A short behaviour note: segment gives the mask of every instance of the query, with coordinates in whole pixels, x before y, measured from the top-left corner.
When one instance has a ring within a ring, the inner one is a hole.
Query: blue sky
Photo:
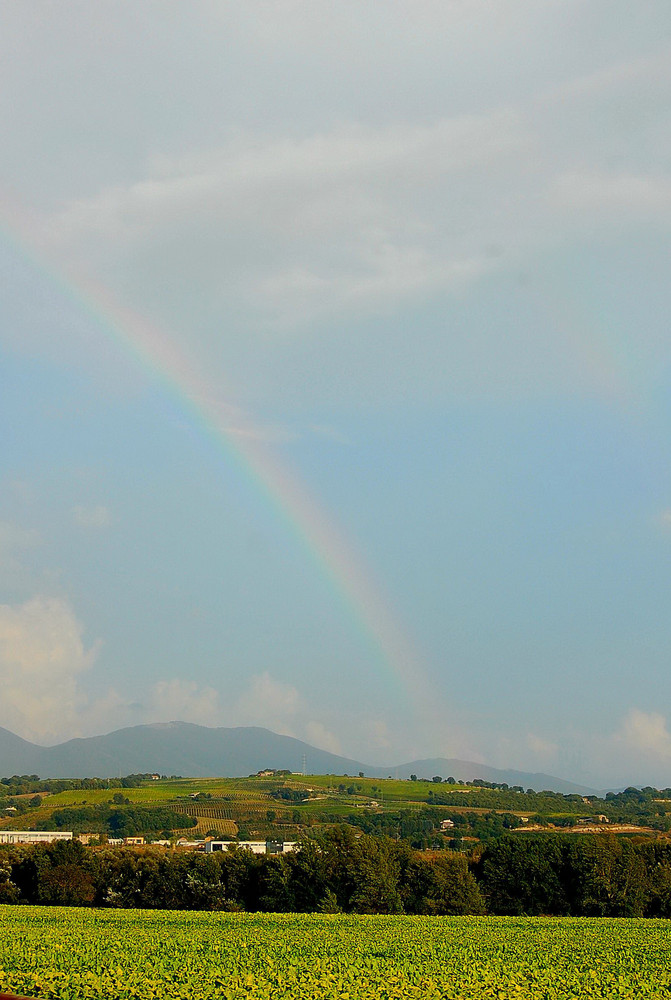
[[[669,282],[671,33],[666,3],[532,0],[389,3],[66,3],[0,6],[0,128],[11,140],[0,149],[0,418],[0,725],[45,744],[142,722],[184,719],[209,725],[263,725],[375,764],[441,754],[563,775],[597,785],[670,781],[671,517]],[[257,445],[309,495],[370,583],[361,603],[346,569],[339,574],[271,478],[257,482],[243,457]],[[139,359],[133,323],[111,318],[96,290],[157,332]],[[378,606],[399,648],[382,650]]]

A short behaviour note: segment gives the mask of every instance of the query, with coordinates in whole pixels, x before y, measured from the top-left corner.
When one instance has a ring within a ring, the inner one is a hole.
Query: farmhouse
[[[73,840],[73,832],[55,831],[10,831],[4,830],[0,832],[0,844],[33,844],[50,843],[61,840]]]

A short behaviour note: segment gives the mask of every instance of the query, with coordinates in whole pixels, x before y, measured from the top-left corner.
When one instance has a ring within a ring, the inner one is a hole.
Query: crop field
[[[160,911],[97,910],[0,906],[0,990],[64,1000],[103,998],[153,1000],[160,998],[242,1000],[315,1000],[393,1000],[397,998],[472,1000],[491,997],[555,1000],[562,998],[667,998],[671,987],[671,942],[669,924],[663,921],[551,918],[401,917],[318,915],[227,914]]]

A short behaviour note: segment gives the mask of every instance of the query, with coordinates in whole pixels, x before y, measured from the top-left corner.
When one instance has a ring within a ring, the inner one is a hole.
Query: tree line
[[[66,807],[56,810],[48,817],[35,823],[34,827],[38,830],[63,830],[101,834],[115,838],[141,835],[155,836],[160,835],[168,839],[178,830],[186,830],[197,825],[197,819],[188,815],[178,813],[168,807],[148,807],[140,805],[133,805],[118,792],[110,803]]]
[[[638,842],[606,836],[521,835],[491,841],[468,858],[463,853],[446,851],[427,856],[389,838],[356,833],[344,826],[303,841],[296,853],[256,856],[242,849],[210,854],[103,848],[89,851],[75,840],[31,847],[0,848],[0,902],[111,907],[264,911],[269,912],[342,912],[357,913],[558,915],[671,917],[671,843],[659,840]]]

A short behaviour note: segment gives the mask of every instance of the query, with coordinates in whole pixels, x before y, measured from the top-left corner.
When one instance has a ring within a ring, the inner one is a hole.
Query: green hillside
[[[530,830],[595,831],[664,837],[671,828],[671,790],[631,789],[602,798],[508,788],[477,780],[471,783],[325,775],[304,775],[281,773],[243,778],[192,778],[135,776],[119,779],[89,779],[42,781],[31,775],[0,780],[0,829],[70,829],[77,833],[116,835],[130,825],[134,832],[168,836],[176,834],[223,837],[297,839],[302,833],[344,823],[364,831],[406,840],[417,848],[443,849],[486,841],[514,830],[521,835]]]

